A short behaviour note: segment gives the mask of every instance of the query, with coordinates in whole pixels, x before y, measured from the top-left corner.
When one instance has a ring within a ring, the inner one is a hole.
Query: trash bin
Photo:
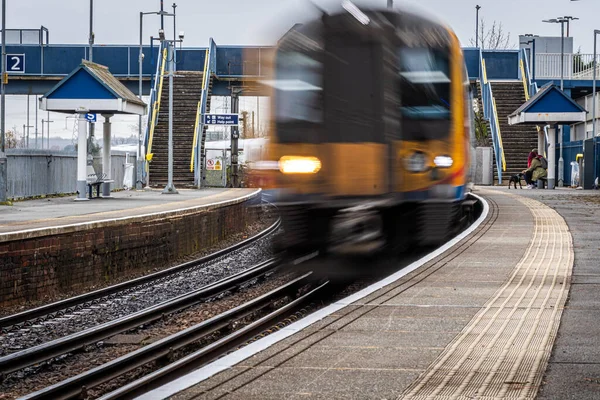
[[[571,164],[571,187],[578,187],[579,185],[579,175],[580,167],[578,162],[577,161],[573,161],[569,164]]]

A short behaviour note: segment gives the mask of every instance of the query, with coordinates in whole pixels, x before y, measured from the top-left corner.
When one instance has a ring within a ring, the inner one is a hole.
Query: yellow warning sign
[[[222,170],[221,163],[221,161],[220,160],[216,160],[214,167],[214,170]]]

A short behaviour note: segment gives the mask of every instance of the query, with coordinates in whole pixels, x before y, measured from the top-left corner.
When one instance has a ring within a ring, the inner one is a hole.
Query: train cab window
[[[429,139],[445,137],[448,133],[450,126],[451,92],[449,60],[446,52],[424,48],[404,48],[399,50],[400,77],[401,111],[403,122],[403,136],[407,139]]]
[[[296,51],[288,51],[282,50],[277,54],[276,71],[276,80],[263,82],[275,89],[275,116],[276,122],[279,126],[278,133],[278,139],[282,142],[315,142],[317,138],[317,131],[314,127],[323,122],[322,91],[322,64],[310,55]],[[314,138],[309,137],[314,134]]]

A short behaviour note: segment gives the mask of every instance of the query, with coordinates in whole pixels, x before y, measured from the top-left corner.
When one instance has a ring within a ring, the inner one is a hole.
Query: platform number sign
[[[10,74],[13,73],[25,73],[25,54],[6,54],[5,64],[6,68],[6,72]]]

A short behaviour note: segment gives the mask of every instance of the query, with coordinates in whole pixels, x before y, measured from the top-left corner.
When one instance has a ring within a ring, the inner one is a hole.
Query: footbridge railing
[[[146,154],[146,166],[145,168],[147,176],[149,172],[149,163],[152,159],[152,150],[153,136],[160,108],[160,101],[162,92],[164,73],[167,56],[167,49],[163,48],[161,43],[159,50],[160,57],[158,59],[154,83],[150,93],[148,118],[146,128],[145,146]],[[147,183],[149,183],[149,179],[147,177]]]
[[[486,67],[482,52],[480,50],[480,74],[482,93],[482,99],[484,111],[484,117],[490,124],[492,140],[495,157],[498,176],[498,183],[502,185],[502,172],[506,171],[506,162],[504,152],[497,111],[495,98],[494,98],[491,84],[488,80]]]

